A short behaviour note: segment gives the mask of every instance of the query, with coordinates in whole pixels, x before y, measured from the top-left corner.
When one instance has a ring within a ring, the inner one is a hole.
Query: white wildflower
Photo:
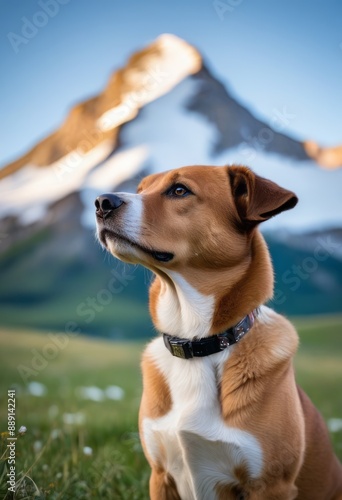
[[[111,385],[113,386],[109,386],[104,390],[105,394],[108,399],[117,400],[121,400],[123,399],[125,394],[124,390],[120,387],[115,385]]]
[[[33,448],[35,452],[35,453],[39,453],[41,451],[43,444],[41,441],[38,440],[33,443]]]
[[[93,451],[91,447],[87,446],[85,446],[84,448],[83,446],[83,451],[84,455],[89,456],[91,456],[93,453]]]
[[[342,419],[338,418],[332,418],[327,421],[328,428],[330,432],[337,432],[342,431]]]
[[[30,394],[37,397],[41,397],[45,395],[47,391],[46,387],[44,384],[34,381],[33,381],[29,383],[27,387],[29,394]]]
[[[60,429],[53,429],[51,432],[50,436],[52,437],[50,438],[54,440],[60,437],[62,433]]]
[[[104,394],[103,390],[95,386],[90,386],[88,387],[78,387],[76,390],[76,395],[81,399],[91,400],[94,401],[99,402],[103,401],[105,397]]]
[[[65,424],[72,425],[74,424],[79,425],[84,423],[85,421],[85,417],[84,413],[80,412],[76,412],[78,413],[64,413],[63,416],[63,421]]]

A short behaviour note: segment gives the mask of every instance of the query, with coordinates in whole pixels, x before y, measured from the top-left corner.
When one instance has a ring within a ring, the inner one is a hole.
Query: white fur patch
[[[207,357],[184,360],[172,356],[163,344],[163,339],[159,337],[150,343],[147,349],[147,353],[167,380],[170,387],[173,404],[171,411],[166,415],[157,419],[144,418],[142,430],[148,454],[155,463],[159,464],[174,477],[180,497],[185,500],[213,500],[217,498],[215,489],[216,485],[238,484],[233,468],[241,465],[246,467],[253,478],[259,477],[263,468],[262,450],[256,438],[247,432],[227,426],[222,419],[219,398],[219,387],[223,367],[234,347]]]
[[[272,347],[272,355],[277,361],[281,361],[287,359],[294,354],[297,345],[297,341],[293,339],[293,335],[291,335],[287,331],[287,335],[280,335],[278,341]],[[277,322],[279,330],[279,315],[275,311],[268,307],[263,304],[260,308],[260,312],[258,317],[258,321],[268,326],[274,324],[274,328],[277,328]],[[293,329],[292,325],[288,326],[293,330],[293,334],[297,336]]]
[[[163,281],[161,292],[158,298],[157,308],[158,326],[160,330],[171,335],[184,338],[191,338],[195,337],[200,338],[208,336],[210,331],[214,310],[215,300],[213,296],[206,296],[200,293],[187,282],[180,274],[173,271],[167,271],[168,276],[171,278],[174,284],[174,288]]]
[[[270,324],[274,321],[277,314],[275,311],[268,307],[264,305],[260,305],[259,310],[258,321],[264,324]]]
[[[138,194],[134,194],[124,193],[118,192],[120,193],[115,193],[118,197],[122,199],[126,204],[122,218],[122,223],[124,230],[124,235],[128,238],[134,241],[139,242],[140,235],[141,231],[143,211],[143,205],[142,196]]]

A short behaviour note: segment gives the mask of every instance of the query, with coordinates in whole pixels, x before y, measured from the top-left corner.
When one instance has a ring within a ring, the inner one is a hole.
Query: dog
[[[260,223],[295,206],[298,200],[295,194],[241,166],[190,166],[148,176],[141,181],[136,194],[120,193],[104,194],[96,199],[97,236],[102,245],[113,255],[124,262],[143,265],[156,275],[149,291],[150,313],[155,327],[161,334],[149,343],[142,356],[143,392],[139,415],[139,428],[143,449],[151,468],[150,494],[151,500],[213,500],[228,499],[263,500],[342,500],[342,468],[333,452],[324,421],[305,393],[296,385],[292,361],[298,345],[297,333],[289,321],[264,305],[273,295],[273,270],[267,246],[258,228]]]

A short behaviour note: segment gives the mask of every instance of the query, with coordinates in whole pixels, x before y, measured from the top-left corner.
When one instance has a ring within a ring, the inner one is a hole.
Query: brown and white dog
[[[144,387],[140,411],[140,434],[145,454],[151,467],[150,495],[153,500],[276,499],[325,500],[342,499],[342,468],[333,452],[323,419],[303,391],[296,386],[292,361],[299,342],[294,327],[284,318],[262,304],[273,296],[273,271],[267,247],[258,229],[259,223],[295,206],[298,200],[294,194],[240,166],[224,167],[193,166],[148,176],[141,183],[136,194],[119,193],[102,195],[96,201],[98,237],[105,248],[122,261],[141,264],[156,273],[150,289],[150,312],[156,328],[167,335],[159,336],[148,345],[143,355],[142,366]]]

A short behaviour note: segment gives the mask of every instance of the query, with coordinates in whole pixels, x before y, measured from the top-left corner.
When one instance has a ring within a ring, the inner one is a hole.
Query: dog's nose
[[[104,194],[98,197],[95,201],[96,213],[99,215],[106,215],[111,212],[120,207],[124,202],[120,197],[112,193],[108,193],[110,194]]]

